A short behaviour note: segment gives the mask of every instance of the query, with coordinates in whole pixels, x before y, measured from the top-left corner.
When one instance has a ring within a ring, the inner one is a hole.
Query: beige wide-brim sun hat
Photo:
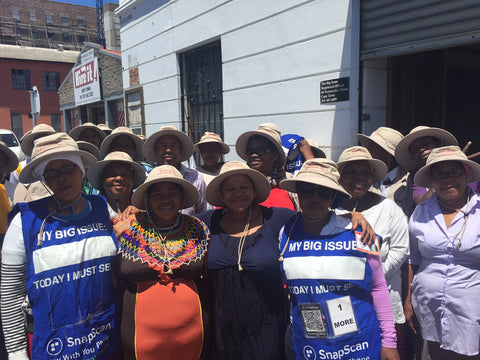
[[[237,153],[243,160],[248,161],[248,156],[246,153],[248,142],[251,137],[255,135],[261,136],[265,138],[271,142],[274,146],[279,154],[282,168],[285,164],[286,158],[285,152],[282,146],[281,141],[281,132],[279,128],[276,124],[272,123],[263,123],[254,131],[249,131],[244,133],[239,136],[236,142],[235,148]]]
[[[441,143],[441,146],[449,146],[451,145],[458,146],[458,140],[449,132],[440,128],[424,126],[417,126],[399,142],[395,150],[395,159],[402,167],[408,171],[412,171],[417,169],[423,164],[418,164],[409,151],[409,146],[417,139],[423,137],[433,137],[439,139]]]
[[[170,165],[162,165],[154,168],[150,173],[144,183],[137,188],[132,197],[132,204],[139,209],[146,210],[146,194],[148,189],[152,186],[159,183],[174,183],[180,186],[183,190],[183,200],[182,209],[192,207],[198,200],[199,196],[197,188],[192,184],[183,178],[180,172],[174,167]]]
[[[102,130],[96,125],[90,122],[88,122],[81,125],[77,126],[70,131],[68,135],[75,140],[78,140],[82,132],[87,129],[91,129],[95,131],[99,136],[102,142],[105,139],[106,135],[104,131]]]
[[[198,147],[202,144],[209,143],[217,143],[221,145],[221,154],[226,154],[230,152],[230,148],[227,144],[223,142],[221,138],[218,134],[211,132],[205,132],[201,138],[200,141],[194,144],[194,151],[200,153],[200,148]]]
[[[182,149],[180,161],[182,162],[188,160],[193,154],[193,144],[191,140],[187,135],[180,131],[174,126],[162,126],[160,130],[148,137],[143,145],[143,152],[146,160],[153,163],[158,163],[158,157],[155,152],[155,144],[159,138],[165,135],[171,135],[176,137],[179,141],[181,143]]]
[[[95,156],[97,160],[100,160],[101,159],[100,150],[94,145],[88,142],[84,141],[78,141],[76,142],[80,150],[82,150],[86,151]]]
[[[4,153],[7,159],[5,174],[8,174],[16,170],[19,164],[19,163],[18,159],[16,155],[4,142],[0,141],[0,152]]]
[[[384,179],[388,172],[388,169],[386,165],[383,161],[377,159],[373,159],[369,151],[365,147],[359,146],[355,146],[346,149],[343,151],[337,163],[337,165],[340,175],[344,168],[350,163],[356,161],[367,161],[371,168],[373,172],[374,179],[374,183],[379,182]]]
[[[399,142],[403,139],[403,135],[398,131],[394,129],[387,127],[379,127],[368,136],[363,134],[357,134],[357,138],[363,147],[368,147],[369,142],[373,142],[382,148],[386,151],[393,156],[395,155],[395,150]]]
[[[461,149],[457,146],[447,146],[433,149],[427,159],[426,165],[417,171],[414,178],[414,182],[418,185],[426,188],[431,186],[431,182],[429,178],[430,168],[433,164],[449,161],[457,161],[462,163],[468,167],[470,171],[467,181],[468,183],[480,180],[480,165],[473,161],[468,159]]]
[[[97,161],[94,155],[82,150],[79,150],[77,143],[71,137],[64,133],[56,133],[39,138],[34,143],[34,147],[32,153],[32,161],[25,166],[20,173],[19,178],[20,182],[25,183],[30,183],[41,180],[41,176],[35,173],[35,169],[41,162],[60,155],[78,155],[82,160],[84,168],[88,168],[94,165]]]
[[[336,164],[332,160],[321,158],[314,158],[316,159],[311,159],[304,162],[301,168],[295,177],[291,179],[285,179],[280,182],[280,188],[295,193],[297,192],[296,185],[300,182],[304,182],[329,188],[342,193],[348,196],[350,196],[346,191],[339,183],[339,175]]]
[[[20,145],[23,153],[29,157],[31,157],[34,145],[34,141],[38,138],[56,133],[56,131],[49,125],[41,123],[35,126],[31,131],[24,135],[20,141]]]
[[[206,199],[211,205],[219,207],[223,206],[223,202],[221,194],[221,186],[224,180],[233,175],[245,175],[252,181],[255,193],[255,196],[252,203],[256,204],[261,203],[267,199],[270,193],[271,187],[266,177],[258,171],[250,168],[247,164],[237,161],[231,161],[225,163],[222,167],[219,174],[211,180],[206,189]]]
[[[110,153],[106,156],[104,160],[98,162],[93,166],[87,170],[87,179],[89,183],[99,190],[103,188],[103,173],[105,169],[109,164],[117,162],[124,163],[130,166],[132,171],[133,178],[133,182],[132,189],[134,189],[141,185],[145,180],[146,176],[145,171],[141,165],[132,160],[132,158],[125,152],[116,151]]]
[[[134,143],[135,149],[135,153],[132,160],[139,161],[143,161],[144,157],[143,152],[143,148],[144,144],[143,140],[136,135],[130,128],[126,127],[118,127],[113,130],[103,141],[100,148],[101,158],[105,158],[110,151],[110,148],[113,141],[120,136],[125,135],[132,139]]]

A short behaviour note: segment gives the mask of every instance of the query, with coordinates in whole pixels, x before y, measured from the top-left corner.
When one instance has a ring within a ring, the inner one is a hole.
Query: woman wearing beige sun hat
[[[425,165],[416,172],[415,181],[418,185],[434,189],[434,196],[417,206],[410,219],[409,225],[411,246],[411,254],[409,260],[410,272],[413,277],[405,305],[405,315],[411,327],[414,327],[413,316],[418,319],[422,336],[428,343],[428,350],[432,359],[478,359],[480,352],[479,340],[480,336],[480,308],[477,303],[480,296],[480,270],[479,266],[480,252],[480,196],[466,185],[480,179],[480,165],[470,159],[456,146],[446,146],[433,149],[428,157]]]
[[[424,166],[429,155],[434,148],[451,145],[458,145],[457,139],[449,132],[443,129],[439,128],[424,126],[417,126],[399,142],[395,150],[395,157],[398,163],[406,170],[410,172],[406,184],[412,188],[412,200],[415,206],[429,198],[433,194],[432,190],[417,185],[414,181],[415,172],[420,168]]]
[[[278,234],[285,221],[296,213],[291,210],[283,208],[267,207],[260,205],[270,195],[270,184],[262,173],[251,168],[243,162],[233,161],[224,163],[219,174],[208,185],[206,193],[208,202],[222,209],[211,210],[199,215],[212,232],[209,246],[208,269],[209,280],[212,286],[214,295],[214,310],[216,358],[220,360],[241,359],[283,359],[284,347],[284,334],[288,319],[288,308],[278,264]]]
[[[228,145],[222,141],[220,135],[212,132],[205,132],[201,138],[200,141],[194,144],[194,151],[200,154],[203,161],[203,164],[197,166],[196,168],[202,175],[207,185],[218,174],[223,164],[224,163],[219,161],[221,156],[230,152],[230,149]]]
[[[311,349],[313,353],[336,354],[357,344],[367,342],[368,346],[356,347],[355,357],[375,359],[398,359],[390,298],[378,255],[373,254],[374,248],[363,246],[351,228],[349,220],[337,215],[330,209],[337,193],[346,193],[339,183],[339,175],[335,162],[325,159],[313,159],[305,162],[295,178],[282,181],[280,185],[284,189],[297,192],[302,212],[288,221],[280,233],[280,262],[286,286],[290,293],[292,326],[287,334],[287,358],[304,358],[304,349]],[[322,326],[312,330],[308,324],[308,317],[313,311],[322,321]],[[347,323],[353,326],[347,328]]]
[[[53,351],[61,358],[71,358],[89,348],[89,355],[99,359],[109,359],[119,352],[120,341],[118,331],[116,302],[112,270],[117,251],[117,245],[105,199],[101,197],[82,194],[82,181],[86,168],[96,163],[95,157],[88,152],[80,150],[74,140],[65,133],[56,133],[36,139],[31,161],[21,172],[20,181],[24,183],[39,181],[46,184],[52,193],[49,197],[27,203],[16,204],[10,215],[11,219],[2,251],[1,308],[9,316],[2,319],[6,345],[10,358],[27,359],[27,338],[21,304],[27,295],[32,309],[33,327],[32,354],[41,358],[47,348]],[[85,348],[83,343],[74,342],[67,347],[58,344],[67,344],[71,338],[88,338],[93,330],[102,328],[102,332],[96,332],[94,338],[97,346]]]
[[[125,285],[123,292],[123,305],[121,329],[124,355],[128,359],[157,359],[207,360],[214,358],[210,356],[211,344],[211,295],[205,275],[209,230],[199,219],[180,213],[181,209],[191,207],[198,200],[198,192],[194,185],[184,179],[179,171],[171,165],[161,165],[152,170],[143,184],[138,187],[132,198],[132,202],[135,207],[144,211],[115,220],[115,229],[118,236],[121,257],[120,274]]]
[[[296,198],[294,194],[290,194],[279,187],[279,182],[287,177],[284,167],[286,159],[285,151],[283,149],[281,141],[281,132],[278,126],[272,123],[263,123],[258,126],[257,130],[245,132],[238,137],[235,147],[238,155],[253,169],[259,171],[268,178],[271,188],[271,192],[269,196],[262,205],[269,207],[285,207],[293,210],[298,209]]]
[[[377,234],[382,237],[380,256],[392,304],[397,335],[397,349],[400,355],[401,359],[405,359],[405,341],[406,321],[403,313],[401,268],[409,254],[409,242],[407,218],[399,207],[391,200],[371,190],[372,185],[385,177],[387,168],[383,161],[373,159],[368,150],[360,146],[355,146],[345,150],[341,155],[337,164],[339,169],[340,177],[339,182],[351,197],[343,201],[341,208],[336,211],[341,214],[344,210],[361,212]]]
[[[412,191],[411,184],[407,183],[408,173],[402,166],[398,164],[394,156],[397,145],[403,139],[403,135],[396,130],[388,127],[379,127],[368,136],[363,134],[357,134],[357,138],[362,146],[366,147],[372,156],[374,158],[382,161],[386,164],[388,172],[384,178],[378,182],[374,183],[374,188],[378,190],[380,194],[394,201],[403,211],[406,216],[410,216],[413,210]]]

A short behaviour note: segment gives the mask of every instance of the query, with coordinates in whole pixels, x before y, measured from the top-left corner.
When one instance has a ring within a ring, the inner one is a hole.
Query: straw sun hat
[[[227,144],[223,142],[221,138],[218,134],[211,132],[205,132],[201,138],[200,141],[194,144],[194,151],[200,153],[200,146],[201,144],[210,143],[217,143],[221,145],[221,154],[226,154],[230,152],[230,148]]]
[[[91,129],[98,135],[102,142],[106,138],[106,133],[96,125],[90,122],[87,122],[83,124],[75,127],[69,132],[69,136],[75,140],[79,140],[79,138],[81,134],[84,130]]]
[[[34,145],[34,141],[38,138],[56,133],[56,131],[49,125],[41,123],[35,126],[31,131],[24,135],[20,141],[20,145],[23,153],[29,157],[31,157]]]
[[[418,169],[420,164],[413,158],[409,151],[409,146],[417,139],[423,137],[433,137],[439,139],[441,143],[441,146],[458,145],[456,138],[449,132],[440,128],[424,126],[417,126],[399,142],[395,150],[395,157],[398,163],[406,170],[410,171]]]
[[[104,160],[98,162],[87,170],[87,179],[89,183],[93,185],[94,188],[99,189],[103,189],[103,173],[105,169],[109,164],[117,162],[125,163],[131,167],[133,178],[133,183],[132,188],[134,189],[141,185],[145,180],[145,171],[141,165],[132,160],[132,158],[125,152],[116,151],[110,153],[106,156]]]
[[[184,180],[180,172],[174,167],[170,165],[162,165],[156,167],[151,171],[146,180],[134,193],[132,197],[132,202],[135,207],[144,210],[146,209],[146,195],[148,188],[158,183],[166,182],[178,184],[183,190],[183,200],[182,209],[192,207],[198,200],[199,194],[195,186],[186,180]]]
[[[395,150],[398,144],[403,138],[402,134],[396,130],[388,127],[379,127],[369,136],[362,134],[357,134],[357,138],[362,145],[362,146],[367,147],[370,142],[373,142],[382,148],[386,151],[393,156],[395,155]]]
[[[94,155],[79,149],[77,144],[71,137],[64,133],[56,133],[42,137],[36,140],[32,153],[32,161],[25,166],[18,177],[21,183],[31,183],[35,181],[41,180],[41,177],[37,174],[35,172],[36,167],[42,162],[52,157],[60,155],[77,155],[81,157],[84,167],[87,168],[94,165],[97,161]]]
[[[335,162],[322,158],[316,158],[305,161],[295,178],[289,179],[285,179],[280,182],[280,187],[285,190],[296,193],[296,186],[298,182],[305,182],[320,186],[326,187],[345,194],[349,196],[345,189],[339,184],[339,174]]]
[[[357,161],[367,161],[371,168],[373,172],[374,178],[374,182],[378,182],[384,179],[388,171],[387,167],[383,161],[377,159],[373,159],[369,151],[365,147],[359,146],[354,146],[344,150],[341,155],[337,163],[338,168],[340,173],[342,172],[344,167],[350,162]]]
[[[430,168],[433,164],[448,161],[457,161],[462,163],[468,167],[470,171],[467,182],[475,182],[480,180],[480,165],[473,161],[469,160],[466,155],[462,152],[458,146],[447,146],[433,149],[427,159],[426,163],[427,164],[415,173],[414,182],[420,186],[425,187],[431,187],[431,182],[429,178]]]
[[[281,165],[284,166],[286,159],[285,153],[282,146],[281,139],[281,132],[279,128],[276,124],[272,123],[263,123],[254,131],[249,131],[244,133],[240,135],[236,142],[235,146],[237,153],[243,160],[248,161],[248,156],[246,153],[248,142],[251,137],[255,135],[261,136],[265,138],[271,142],[274,146],[280,155]]]
[[[6,156],[7,162],[5,171],[5,175],[17,169],[19,163],[18,159],[16,155],[4,142],[0,141],[0,152],[1,152]]]
[[[121,126],[123,127],[118,127],[113,130],[104,140],[101,145],[100,150],[101,154],[101,158],[105,158],[110,151],[111,146],[113,141],[118,137],[123,135],[129,137],[133,141],[135,148],[135,153],[132,159],[136,161],[141,161],[144,159],[143,152],[143,148],[144,144],[143,140],[136,135],[129,127]]]
[[[254,187],[255,195],[253,202],[257,204],[266,200],[270,193],[271,187],[268,181],[264,175],[258,171],[250,168],[248,165],[242,162],[235,161],[231,161],[225,163],[222,167],[219,174],[211,180],[206,189],[206,199],[212,206],[223,206],[223,203],[221,195],[221,185],[225,179],[233,175],[245,175],[249,177],[252,182]]]
[[[162,126],[160,130],[156,132],[147,138],[143,146],[143,152],[146,159],[150,162],[154,163],[158,162],[158,157],[155,152],[155,144],[159,138],[165,135],[170,135],[174,136],[178,139],[181,144],[182,150],[180,158],[181,162],[188,160],[193,154],[193,144],[191,140],[187,135],[180,131],[174,126]]]

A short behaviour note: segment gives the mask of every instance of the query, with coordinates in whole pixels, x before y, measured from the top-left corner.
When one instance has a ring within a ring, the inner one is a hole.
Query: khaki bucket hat
[[[97,124],[97,127],[103,131],[107,136],[112,132],[112,130],[108,125],[100,123],[101,124]]]
[[[4,142],[0,141],[0,152],[3,152],[6,157],[7,161],[5,172],[5,174],[11,173],[11,172],[16,170],[19,164],[19,163],[18,159],[16,155]]]
[[[221,185],[225,179],[233,175],[245,175],[249,177],[253,184],[255,192],[253,203],[257,204],[266,200],[270,193],[271,187],[266,177],[258,171],[250,168],[247,164],[237,161],[231,161],[225,163],[222,167],[219,174],[211,180],[206,189],[206,199],[211,205],[219,207],[223,205],[221,194]]]
[[[467,182],[475,182],[480,180],[480,165],[473,161],[468,159],[467,157],[458,146],[447,146],[433,149],[427,159],[426,163],[427,164],[415,173],[414,182],[420,186],[425,187],[431,187],[431,182],[429,178],[430,168],[433,164],[448,161],[457,161],[462,163],[470,169],[470,172],[468,176]]]
[[[87,170],[87,179],[89,183],[93,185],[97,189],[102,189],[103,185],[103,173],[106,167],[110,164],[115,162],[119,162],[124,163],[130,166],[133,176],[133,183],[132,188],[134,189],[141,185],[145,180],[146,176],[145,171],[141,165],[132,160],[132,158],[125,152],[116,151],[110,153],[106,156],[104,160],[98,162],[93,166]]]
[[[194,151],[200,153],[200,150],[199,145],[206,143],[216,143],[220,144],[222,148],[221,152],[222,154],[226,154],[230,152],[230,148],[227,144],[223,142],[221,138],[218,134],[211,132],[205,132],[201,138],[200,141],[194,144]]]
[[[236,142],[235,148],[237,153],[243,160],[248,161],[248,156],[246,152],[249,139],[253,136],[256,135],[262,136],[271,142],[277,150],[280,156],[281,164],[283,166],[285,165],[286,157],[285,152],[283,149],[281,141],[281,133],[280,129],[276,124],[272,123],[263,123],[254,131],[249,131],[244,133],[240,135]]]
[[[346,191],[339,183],[339,175],[336,164],[332,160],[321,158],[316,158],[305,161],[301,168],[295,177],[291,179],[285,179],[280,182],[280,188],[295,193],[297,192],[296,187],[297,183],[304,182],[326,187],[343,193],[350,196]]]
[[[97,160],[100,160],[101,158],[100,154],[100,150],[94,145],[88,142],[84,141],[78,141],[76,142],[80,150],[82,150],[86,151],[95,156]]]
[[[383,161],[377,159],[373,159],[369,151],[365,147],[359,146],[355,146],[346,149],[343,151],[337,163],[338,168],[340,173],[342,173],[343,169],[348,163],[356,161],[367,161],[372,169],[374,176],[374,182],[378,182],[385,178],[388,172],[387,167]]]
[[[29,157],[31,157],[34,145],[34,141],[38,138],[56,133],[56,131],[49,125],[41,123],[35,126],[31,131],[24,135],[20,141],[20,145],[23,153]]]
[[[143,146],[143,152],[145,157],[147,161],[154,163],[158,162],[158,157],[155,152],[155,145],[158,139],[162,136],[167,135],[171,135],[177,137],[180,142],[182,146],[182,151],[180,161],[182,162],[188,160],[193,154],[193,144],[191,140],[187,135],[180,131],[174,126],[162,126],[160,130],[156,132],[147,138]]]
[[[386,151],[393,156],[395,155],[395,150],[399,142],[403,139],[403,135],[398,131],[394,129],[387,127],[380,127],[372,132],[370,136],[362,134],[357,134],[357,138],[363,147],[368,147],[369,142],[373,142],[378,145]]]
[[[121,126],[116,128],[106,137],[102,143],[100,148],[101,158],[105,158],[110,151],[110,148],[113,141],[120,136],[125,135],[132,139],[134,143],[135,149],[135,153],[132,160],[139,161],[143,161],[144,157],[143,152],[143,148],[144,144],[143,140],[136,135],[130,128]]]
[[[154,168],[150,173],[144,183],[137,188],[132,197],[132,204],[139,209],[146,210],[146,195],[148,188],[158,183],[167,182],[178,184],[183,190],[183,197],[184,201],[182,209],[192,207],[198,200],[199,194],[195,186],[183,178],[180,172],[174,167],[170,165],[162,165]]]
[[[95,131],[99,136],[102,142],[106,138],[106,133],[96,125],[90,122],[87,122],[83,124],[78,126],[77,126],[70,131],[68,135],[75,140],[78,140],[82,132],[87,129],[91,129]]]
[[[409,148],[413,141],[419,138],[428,136],[436,138],[441,141],[441,146],[458,145],[456,138],[449,132],[439,128],[424,126],[417,126],[399,142],[395,150],[395,157],[398,163],[406,170],[411,171],[418,169],[419,165],[412,156],[409,151]]]
[[[80,150],[76,142],[71,137],[64,133],[57,133],[50,135],[39,138],[35,141],[35,145],[32,152],[32,161],[25,166],[18,177],[21,183],[31,183],[42,179],[35,172],[36,167],[42,162],[52,157],[60,155],[69,155],[71,154],[80,156],[83,162],[84,168],[88,168],[94,165],[97,161],[95,156],[86,151]]]

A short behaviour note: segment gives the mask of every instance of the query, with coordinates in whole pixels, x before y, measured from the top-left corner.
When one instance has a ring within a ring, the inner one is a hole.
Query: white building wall
[[[123,0],[116,12],[122,17],[121,27],[123,77],[125,90],[129,89],[129,69],[138,66],[140,80],[144,93],[146,136],[150,135],[164,125],[174,124],[181,129],[180,79],[177,57],[177,53],[220,39],[222,49],[225,141],[233,147],[238,136],[245,131],[256,129],[261,122],[275,122],[284,133],[296,133],[315,140],[328,156],[335,160],[344,148],[355,144],[358,130],[358,19],[358,0],[311,0],[307,1],[289,0],[165,0],[157,1]],[[320,81],[350,76],[350,101],[320,104]],[[235,151],[231,151],[227,160],[237,159]]]

